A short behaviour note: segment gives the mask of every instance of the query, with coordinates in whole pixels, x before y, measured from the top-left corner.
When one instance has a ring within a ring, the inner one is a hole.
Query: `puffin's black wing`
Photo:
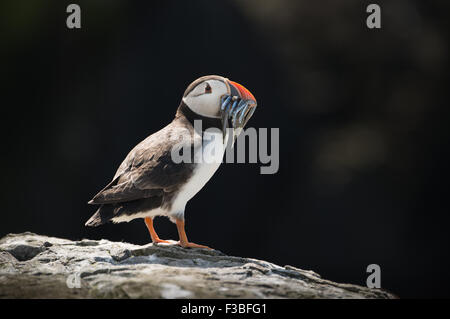
[[[172,192],[184,184],[191,175],[194,167],[193,163],[175,163],[172,158],[172,151],[173,147],[179,147],[182,140],[184,147],[190,148],[193,155],[193,147],[194,143],[192,138],[191,132],[185,124],[180,120],[175,119],[170,125],[150,136],[136,146],[128,155],[119,168],[112,182],[97,194],[88,204],[112,204],[137,200],[157,196],[159,197],[166,193]]]

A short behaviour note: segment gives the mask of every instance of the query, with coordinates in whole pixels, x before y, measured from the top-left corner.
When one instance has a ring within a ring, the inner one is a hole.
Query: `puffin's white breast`
[[[203,142],[202,147],[197,149],[194,158],[198,161],[201,157],[202,161],[199,163],[197,162],[192,175],[185,185],[180,190],[172,204],[171,212],[178,214],[181,214],[184,210],[186,203],[201,190],[214,174],[221,164],[225,150],[225,146],[228,139],[228,133],[225,139],[225,144],[223,141],[223,137],[222,133],[216,133],[204,132],[203,137]]]

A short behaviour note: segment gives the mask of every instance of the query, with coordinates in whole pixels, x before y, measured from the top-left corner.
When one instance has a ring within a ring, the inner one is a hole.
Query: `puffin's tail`
[[[101,205],[94,215],[91,216],[89,220],[85,223],[85,226],[95,227],[106,223],[110,221],[110,220],[114,215],[114,209],[112,205],[106,204],[105,205]]]

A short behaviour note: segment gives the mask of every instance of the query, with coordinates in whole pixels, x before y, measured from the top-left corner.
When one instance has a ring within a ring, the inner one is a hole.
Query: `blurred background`
[[[96,210],[85,203],[110,181],[122,160],[136,143],[171,122],[187,84],[200,76],[210,74],[223,75],[246,86],[257,97],[259,106],[248,125],[257,128],[280,128],[280,169],[276,175],[259,175],[260,164],[224,164],[201,192],[189,202],[186,212],[187,233],[190,240],[216,248],[228,254],[263,259],[279,264],[314,270],[329,280],[365,285],[367,264],[381,265],[381,286],[403,297],[449,297],[449,199],[448,55],[449,3],[444,1],[380,1],[382,29],[371,30],[366,27],[366,1],[256,1],[76,1],[81,7],[81,29],[68,29],[66,7],[74,1],[24,1],[3,1],[0,5],[2,121],[2,158],[0,236],[27,231],[73,239],[92,238],[146,244],[150,239],[143,220],[88,229],[83,224]],[[159,217],[154,224],[161,238],[177,239],[176,227],[167,219]]]

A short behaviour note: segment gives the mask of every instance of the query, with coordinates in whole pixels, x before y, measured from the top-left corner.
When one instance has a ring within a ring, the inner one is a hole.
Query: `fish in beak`
[[[224,139],[225,141],[226,131],[230,120],[233,131],[233,137],[236,138],[253,114],[257,105],[256,99],[250,91],[240,84],[229,80],[227,80],[230,90],[229,94],[221,97],[221,110],[222,128]]]

